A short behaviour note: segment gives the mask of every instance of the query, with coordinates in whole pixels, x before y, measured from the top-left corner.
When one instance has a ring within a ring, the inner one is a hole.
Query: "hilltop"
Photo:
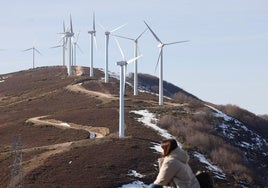
[[[7,187],[11,183],[20,183],[18,174],[12,175],[14,160],[12,144],[21,142],[23,182],[24,187],[120,187],[138,180],[146,184],[152,183],[157,174],[155,166],[159,153],[153,149],[163,138],[161,131],[165,131],[169,134],[177,138],[184,148],[191,156],[190,164],[194,172],[198,170],[209,169],[214,177],[217,187],[249,187],[253,185],[264,186],[267,181],[268,174],[267,159],[268,152],[267,145],[267,133],[262,131],[266,129],[268,125],[267,121],[251,114],[253,119],[248,123],[243,115],[237,116],[225,107],[208,103],[174,85],[167,82],[164,83],[165,92],[164,106],[158,106],[158,97],[155,93],[158,89],[158,79],[149,75],[140,74],[140,91],[138,96],[133,96],[132,77],[128,79],[125,98],[125,113],[126,137],[118,139],[119,80],[115,77],[111,77],[109,83],[104,83],[102,70],[94,69],[95,77],[89,77],[89,67],[75,67],[75,76],[67,77],[66,67],[60,66],[43,67],[2,75],[0,77],[0,164],[1,168],[0,177],[0,187]],[[254,121],[262,122],[254,127]],[[143,175],[137,177],[134,172],[138,172]],[[149,121],[142,121],[149,116]],[[152,129],[155,125],[159,129]],[[225,157],[224,161],[220,156]]]

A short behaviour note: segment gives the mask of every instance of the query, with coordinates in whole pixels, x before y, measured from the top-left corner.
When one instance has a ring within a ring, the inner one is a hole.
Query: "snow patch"
[[[133,176],[138,178],[142,178],[146,176],[144,175],[143,175],[134,170],[129,170],[128,174],[129,176]]]
[[[205,167],[209,170],[213,171],[213,172],[216,176],[217,178],[222,179],[226,178],[225,172],[224,174],[222,169],[221,169],[217,166],[213,165],[206,159],[204,155],[198,152],[194,152],[194,156],[198,158],[200,162],[206,164],[207,166]]]
[[[161,153],[162,151],[161,145],[160,144],[155,142],[151,142],[151,143],[153,146],[149,148],[153,150],[154,150],[158,153]]]
[[[149,186],[140,181],[135,181],[129,184],[124,185],[120,188],[146,188]]]
[[[167,139],[177,139],[166,131],[168,130],[166,130],[161,128],[156,125],[158,121],[158,120],[153,113],[151,113],[147,110],[141,110],[137,111],[131,111],[131,113],[133,113],[143,116],[137,119],[137,120],[147,126],[153,129],[157,132],[163,137]],[[181,147],[181,143],[178,143],[180,147]]]
[[[0,83],[6,82],[4,81],[9,78],[9,76],[0,76]]]
[[[219,126],[214,129],[218,130],[221,133],[224,138],[226,138],[236,146],[243,148],[247,150],[250,150],[255,153],[260,153],[265,158],[268,154],[266,149],[268,143],[266,139],[262,137],[254,131],[249,129],[243,123],[236,119],[227,115],[219,110],[211,106],[207,105],[206,106],[210,108],[214,111],[214,117],[218,117],[223,119],[223,121]]]

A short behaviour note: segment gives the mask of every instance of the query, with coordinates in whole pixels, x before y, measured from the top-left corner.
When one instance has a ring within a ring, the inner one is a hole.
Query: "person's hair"
[[[161,143],[161,146],[163,150],[163,153],[162,154],[164,157],[170,154],[170,152],[174,150],[174,149],[178,147],[177,142],[175,139],[165,139],[167,140],[163,140]]]

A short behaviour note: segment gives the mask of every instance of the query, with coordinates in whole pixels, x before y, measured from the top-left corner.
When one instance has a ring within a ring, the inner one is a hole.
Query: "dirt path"
[[[41,117],[36,117],[28,119],[26,122],[27,123],[32,123],[36,126],[43,126],[50,125],[58,128],[65,129],[69,129],[84,130],[90,133],[94,133],[96,138],[101,138],[109,134],[110,132],[108,128],[104,127],[90,126],[86,126],[73,123],[68,123],[53,119],[43,119],[47,117],[48,116],[39,116]]]
[[[45,151],[35,156],[31,159],[23,162],[23,175],[26,176],[30,172],[35,169],[43,165],[44,163],[50,156],[68,151],[71,149],[71,145],[80,141],[72,141],[74,142],[69,142],[44,146],[25,149],[21,152],[25,153],[35,151]],[[68,123],[53,119],[49,119],[48,116],[42,116],[38,117],[29,118],[26,122],[31,123],[35,126],[45,126],[50,125],[62,129],[72,129],[83,130],[89,132],[89,137],[100,138],[104,137],[110,133],[109,129],[105,127],[90,126],[86,126],[73,123]],[[82,87],[81,84],[76,84],[74,85],[68,85],[66,88],[68,91],[85,94],[91,97],[95,97],[101,99],[105,103],[110,102],[114,100],[119,100],[110,94],[93,91],[88,90]],[[81,69],[75,70],[78,74],[83,72]],[[18,177],[14,177],[14,182],[18,182]]]
[[[78,93],[82,93],[87,95],[91,97],[95,97],[98,98],[104,102],[102,103],[106,103],[110,102],[114,100],[118,100],[118,98],[113,96],[113,95],[105,93],[94,91],[88,90],[81,86],[81,84],[77,84],[73,85],[68,85],[66,88],[67,90]]]
[[[26,153],[36,151],[42,152],[38,154],[31,159],[23,162],[23,176],[25,176],[32,171],[37,168],[43,165],[47,159],[51,156],[69,151],[72,147],[72,144],[78,143],[83,140],[75,141],[62,143],[58,144],[48,145],[38,147],[23,149],[22,153]],[[89,138],[93,132],[94,138],[101,138],[109,134],[110,130],[105,127],[89,126],[81,125],[73,123],[68,123],[53,119],[49,119],[48,116],[40,116],[31,118],[26,121],[27,123],[31,123],[35,126],[45,126],[50,125],[62,129],[70,129],[83,130],[89,132]],[[84,94],[90,97],[95,97],[99,99],[104,103],[107,103],[118,99],[118,97],[115,97],[107,92],[107,93],[98,92],[85,89],[81,84],[77,84],[73,85],[69,85],[65,88],[69,91]],[[177,106],[177,104],[171,103],[165,103],[170,106]],[[18,182],[18,177],[15,177],[13,181]],[[82,74],[83,70],[76,70],[77,72]],[[130,98],[127,100],[131,100]],[[156,101],[151,101],[154,102]]]
[[[21,152],[26,153],[34,151],[45,151],[35,156],[31,159],[27,161],[24,161],[22,165],[23,167],[23,176],[25,176],[30,172],[35,169],[43,165],[48,158],[53,155],[69,151],[72,147],[73,142],[74,143],[78,142],[80,141],[75,141],[71,142],[67,142],[58,144],[49,145],[38,147],[23,149]],[[94,138],[101,138],[109,134],[109,129],[105,127],[86,126],[72,123],[68,123],[53,119],[43,119],[49,117],[47,116],[39,116],[41,117],[36,117],[28,119],[26,122],[29,123],[33,123],[35,127],[36,126],[45,126],[50,125],[58,128],[65,129],[72,129],[83,130],[87,131],[90,135],[94,134]],[[20,179],[16,176],[13,180],[16,185]]]

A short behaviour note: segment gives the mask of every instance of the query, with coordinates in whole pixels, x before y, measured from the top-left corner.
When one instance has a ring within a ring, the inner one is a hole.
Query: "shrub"
[[[259,117],[252,113],[235,105],[227,104],[229,105],[223,106],[217,106],[220,110],[244,123],[245,124],[249,126],[253,129],[258,132],[265,137],[268,138],[268,122],[266,119]]]
[[[158,123],[159,126],[167,130],[184,142],[184,144],[191,148],[194,148],[210,157],[213,163],[218,165],[227,172],[229,172],[241,179],[245,178],[248,182],[252,180],[248,170],[244,163],[241,151],[234,147],[229,145],[222,139],[209,133],[213,131],[212,125],[209,124],[209,120],[213,117],[208,116],[205,114],[195,114],[194,116],[186,118],[181,118],[175,117],[171,115],[166,115],[162,117]]]

